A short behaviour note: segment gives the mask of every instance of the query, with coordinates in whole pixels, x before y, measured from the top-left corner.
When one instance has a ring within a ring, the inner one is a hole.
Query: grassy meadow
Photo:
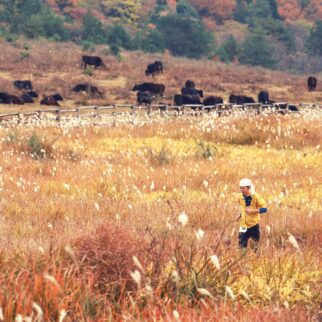
[[[296,313],[298,321],[317,320],[321,296],[319,281],[321,277],[321,194],[322,168],[320,116],[308,115],[235,116],[219,118],[213,115],[168,119],[155,115],[152,120],[135,124],[117,124],[113,127],[95,125],[78,127],[39,125],[1,128],[1,266],[0,314],[6,322],[18,316],[48,321],[167,320],[249,320],[250,314],[257,321],[279,320],[292,321]],[[246,176],[252,178],[259,193],[267,200],[269,212],[262,216],[260,252],[256,254],[249,250],[245,257],[237,248],[238,224],[235,220],[238,210],[236,199],[239,179]]]
[[[182,116],[175,118],[154,113],[149,117],[140,113],[117,118],[111,127],[99,122],[92,123],[62,122],[60,126],[50,121],[36,121],[21,125],[0,126],[0,187],[1,195],[0,238],[0,321],[286,321],[319,321],[321,297],[322,165],[322,138],[321,111],[302,111],[294,114],[280,115],[253,115],[242,113],[221,117],[211,113],[200,116]],[[73,44],[30,43],[31,56],[21,59],[22,43],[14,47],[4,43],[0,63],[0,85],[3,91],[16,93],[11,82],[15,79],[32,79],[35,90],[42,94],[51,94],[58,91],[64,96],[63,109],[95,104],[134,103],[136,98],[131,89],[135,83],[146,81],[144,67],[158,57],[124,52],[120,61],[99,51],[108,69],[93,71],[91,77],[80,68],[81,50]],[[152,81],[166,84],[166,102],[171,102],[172,95],[178,92],[186,79],[191,79],[208,95],[220,95],[226,100],[231,92],[256,96],[259,90],[268,89],[273,100],[280,101],[301,102],[322,102],[321,91],[307,93],[305,77],[241,66],[174,58],[164,54],[165,72]],[[243,177],[251,178],[257,190],[268,203],[268,213],[262,216],[260,250],[256,254],[250,248],[245,256],[238,248],[238,182]],[[105,97],[99,101],[71,93],[71,87],[86,80],[104,91]],[[0,113],[40,109],[38,102],[21,106],[0,105]]]

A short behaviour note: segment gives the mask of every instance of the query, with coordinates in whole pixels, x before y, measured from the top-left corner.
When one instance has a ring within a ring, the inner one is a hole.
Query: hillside
[[[47,3],[57,11],[70,12],[75,13],[80,12],[84,9],[96,10],[97,13],[101,12],[101,8],[107,8],[119,2],[120,7],[124,4],[134,8],[136,3],[137,8],[143,8],[142,12],[147,12],[154,9],[158,3],[166,3],[170,8],[174,9],[178,1],[172,0],[165,1],[149,0],[143,0],[133,1],[129,0],[107,1],[98,0],[86,1],[87,2],[76,0],[47,0]],[[282,16],[281,17],[289,21],[306,20],[310,22],[314,22],[318,19],[322,19],[322,8],[319,0],[308,0],[304,1],[294,0],[278,0],[276,1],[278,13]],[[236,0],[215,0],[211,1],[205,0],[191,0],[190,2],[197,8],[200,13],[200,15],[205,17],[208,15],[214,18],[225,20],[232,17],[234,8],[236,7]]]
[[[48,1],[30,0],[19,0],[14,2],[5,2],[0,5],[0,37],[14,44],[18,38],[38,39],[43,38],[58,42],[71,41],[87,50],[95,50],[96,45],[106,45],[109,52],[117,56],[121,50],[141,51],[149,53],[162,53],[169,51],[171,55],[202,59],[215,59],[225,62],[238,62],[244,65],[253,65],[273,69],[302,73],[310,73],[322,70],[322,11],[319,0],[298,1],[230,0],[220,1],[186,0],[171,1],[161,0],[146,0],[142,1],[126,0],[101,1],[52,0]]]
[[[18,43],[14,46],[4,41],[0,41],[2,52],[0,59],[0,90],[15,94],[20,94],[13,86],[13,81],[17,79],[28,79],[32,81],[35,89],[41,95],[58,92],[62,94],[65,99],[61,105],[68,108],[86,104],[104,104],[125,103],[134,104],[136,100],[136,93],[131,91],[135,83],[148,82],[164,83],[166,87],[165,98],[155,101],[171,104],[173,95],[178,93],[186,80],[191,78],[196,83],[196,87],[203,90],[205,96],[212,95],[222,96],[226,103],[231,93],[249,95],[256,100],[259,91],[265,89],[269,91],[271,99],[276,101],[301,102],[322,102],[322,85],[320,80],[316,92],[307,92],[306,76],[267,70],[259,67],[248,67],[235,64],[226,64],[216,61],[191,60],[186,58],[173,57],[168,54],[143,54],[132,51],[123,51],[119,59],[111,55],[106,55],[104,47],[97,47],[97,51],[89,54],[101,56],[107,66],[106,70],[100,68],[84,70],[81,65],[82,48],[72,43],[49,43],[45,41],[29,41],[28,57],[22,57],[24,42]],[[89,82],[104,92],[104,98],[98,100],[70,92],[72,87],[79,83]],[[152,62],[157,59],[161,59],[164,64],[164,73],[154,78],[145,76],[144,72],[148,63]],[[36,104],[26,104],[22,106],[1,105],[1,112],[15,110],[31,110],[40,108],[38,99]],[[318,79],[322,79],[321,75],[316,75]]]

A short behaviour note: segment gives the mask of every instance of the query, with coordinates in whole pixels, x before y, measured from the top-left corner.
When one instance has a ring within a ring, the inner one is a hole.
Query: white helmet
[[[251,180],[247,178],[244,178],[240,180],[239,185],[241,187],[251,187],[252,185],[252,184]]]

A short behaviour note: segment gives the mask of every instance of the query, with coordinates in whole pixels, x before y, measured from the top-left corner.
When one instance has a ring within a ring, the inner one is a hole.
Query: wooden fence
[[[220,114],[230,114],[236,111],[240,111],[253,112],[257,114],[264,113],[287,113],[292,111],[289,108],[289,104],[285,102],[280,102],[272,105],[268,105],[257,103],[252,103],[241,105],[237,105],[229,103],[217,104],[213,106],[195,105],[190,105],[176,106],[161,104],[163,105],[154,105],[142,106],[122,104],[103,106],[85,106],[72,109],[53,108],[49,109],[45,109],[27,112],[15,112],[4,114],[0,114],[0,124],[14,119],[18,123],[22,123],[28,118],[33,116],[37,118],[42,119],[44,115],[49,114],[55,115],[55,121],[60,122],[64,119],[63,116],[79,119],[86,117],[91,117],[98,118],[103,116],[114,116],[127,113],[134,115],[139,112],[144,112],[148,114],[157,111],[163,115],[175,112],[175,115],[196,114],[197,111],[200,115],[209,112],[214,112]],[[296,106],[299,110],[322,110],[322,104],[312,103],[301,103],[297,104],[292,104],[292,106]]]

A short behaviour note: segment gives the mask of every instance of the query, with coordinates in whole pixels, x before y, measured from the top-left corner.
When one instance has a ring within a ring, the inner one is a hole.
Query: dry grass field
[[[96,124],[77,126],[67,122],[57,126],[47,122],[0,127],[0,179],[1,201],[0,232],[0,320],[11,321],[320,321],[321,310],[322,153],[321,113],[302,112],[291,115],[251,115],[243,114],[220,117],[213,115],[172,117],[133,115],[130,122],[117,122],[112,126]],[[85,104],[135,103],[135,94],[129,90],[134,84],[145,80],[144,71],[146,64],[158,57],[124,53],[121,61],[102,55],[108,70],[97,70],[92,77],[84,75],[80,65],[81,50],[70,45],[39,43],[27,60],[19,61],[19,49],[4,45],[0,60],[1,89],[13,92],[12,79],[31,79],[37,92],[49,94],[58,91],[66,98],[62,105],[67,108]],[[165,72],[155,80],[166,84],[166,97],[178,91],[188,77],[209,94],[222,95],[226,100],[231,92],[255,95],[262,88],[269,89],[272,99],[296,102],[321,101],[322,92],[308,93],[303,77],[251,68],[173,58],[164,54]],[[255,254],[250,248],[245,255],[238,248],[238,223],[235,218],[239,211],[237,204],[238,183],[241,177],[250,177],[259,193],[267,200],[269,212],[262,216],[260,250]],[[80,81],[88,81],[104,89],[105,99],[96,101],[70,93],[70,88]],[[1,111],[39,109],[37,103],[23,106],[1,105]]]

